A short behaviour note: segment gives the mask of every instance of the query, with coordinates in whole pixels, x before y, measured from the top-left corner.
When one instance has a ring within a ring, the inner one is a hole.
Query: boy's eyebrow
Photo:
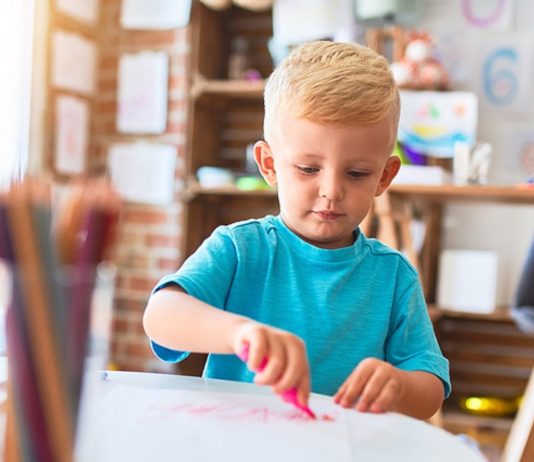
[[[317,160],[321,160],[326,157],[320,154],[308,153],[302,153],[295,156],[295,161]],[[345,162],[349,164],[352,163],[358,164],[360,165],[369,163],[369,159],[364,159],[357,157],[346,159],[345,158]]]
[[[305,153],[307,154],[301,154],[297,155],[297,159],[295,160],[311,160],[322,159],[323,157],[323,156],[316,154],[311,154]]]

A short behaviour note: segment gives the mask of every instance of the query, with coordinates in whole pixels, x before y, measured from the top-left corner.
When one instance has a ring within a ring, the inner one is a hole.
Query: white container
[[[437,293],[437,303],[441,308],[460,311],[479,313],[492,313],[496,306],[498,257],[496,252],[472,250],[443,250],[440,256]]]

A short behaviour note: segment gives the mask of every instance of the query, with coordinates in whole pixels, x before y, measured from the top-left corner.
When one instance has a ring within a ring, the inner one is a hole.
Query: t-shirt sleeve
[[[438,344],[428,312],[423,292],[418,280],[414,280],[400,296],[393,309],[388,340],[386,350],[387,361],[399,368],[404,370],[428,372],[438,377],[443,382],[445,397],[450,396],[451,388],[449,369],[449,362],[443,355]]]
[[[177,285],[190,295],[216,308],[225,309],[225,304],[233,279],[236,270],[237,262],[235,246],[230,231],[225,227],[219,227],[202,244],[184,263],[177,272],[162,278],[154,288],[153,293],[171,285]],[[160,345],[150,339],[151,347],[155,355],[160,359],[167,362],[178,362],[186,358],[190,353],[170,349]]]

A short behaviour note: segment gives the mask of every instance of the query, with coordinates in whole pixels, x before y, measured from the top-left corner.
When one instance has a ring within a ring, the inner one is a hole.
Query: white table
[[[78,431],[76,462],[169,461],[265,462],[376,461],[426,461],[483,462],[483,458],[460,440],[447,432],[420,421],[395,413],[375,415],[344,409],[334,404],[330,397],[312,394],[309,404],[319,417],[317,421],[311,420],[273,394],[269,388],[243,383],[170,375],[128,372],[102,372],[86,382]]]

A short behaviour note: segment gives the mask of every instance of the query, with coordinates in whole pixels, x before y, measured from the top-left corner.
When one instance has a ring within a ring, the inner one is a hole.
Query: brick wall
[[[175,201],[172,206],[158,207],[125,203],[117,235],[117,246],[114,259],[118,266],[118,272],[114,308],[112,346],[112,361],[117,368],[125,370],[155,370],[163,368],[163,364],[154,359],[142,328],[142,316],[150,291],[161,276],[175,270],[181,259],[179,252],[181,235],[181,207],[180,198],[184,183],[184,158],[185,154],[189,65],[190,31],[186,28],[163,31],[131,31],[121,29],[119,21],[121,0],[106,0],[101,3],[101,19],[98,37],[100,53],[98,94],[93,115],[91,163],[104,168],[109,145],[116,142],[144,140],[175,145],[178,152],[175,180]],[[166,51],[170,58],[168,117],[167,129],[164,134],[155,136],[127,136],[116,133],[115,126],[117,95],[118,58],[123,53],[132,53],[144,50]]]

